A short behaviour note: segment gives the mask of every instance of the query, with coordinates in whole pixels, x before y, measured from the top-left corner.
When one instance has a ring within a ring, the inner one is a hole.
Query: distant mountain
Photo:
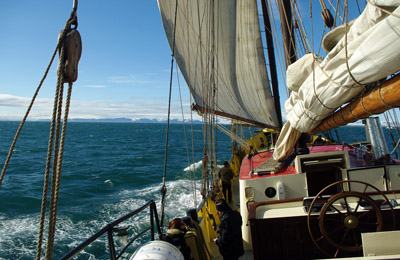
[[[154,119],[141,118],[141,119],[132,120],[132,122],[137,123],[163,123],[160,120]]]
[[[142,118],[138,119],[122,118],[104,118],[100,119],[84,118],[71,118],[67,120],[69,121],[67,122],[94,122],[115,123],[155,123],[166,124],[168,120],[164,119],[154,119]],[[178,119],[170,119],[170,124],[182,124],[182,120]],[[27,121],[45,122],[49,122],[52,120],[48,119],[39,119],[37,120],[29,120]],[[198,120],[193,120],[192,124],[202,124],[202,121]],[[5,120],[0,118],[0,121],[19,121],[17,120]],[[190,120],[186,119],[185,122],[187,124],[191,124]],[[228,124],[230,123],[225,123]]]
[[[142,118],[140,119],[132,120],[133,123],[167,123],[167,120],[165,119],[159,120],[161,119],[152,119]],[[170,124],[181,124],[182,122],[182,120],[176,119],[170,119]],[[202,122],[198,120],[193,120],[193,124],[201,124]],[[190,121],[186,120],[186,123],[190,123]]]
[[[133,121],[132,119],[126,118],[113,118],[95,119],[86,119],[75,118],[71,119],[68,119],[69,122],[110,122],[127,123],[132,123]]]
[[[164,124],[168,122],[167,121],[166,119],[153,119],[143,118],[132,120],[134,119],[126,118],[114,118],[94,119],[88,119],[75,118],[67,120],[70,122],[94,122],[121,123],[160,123]],[[181,124],[183,120],[175,119],[170,119],[170,124]],[[193,124],[201,124],[202,122],[198,120],[193,120]],[[191,122],[186,120],[186,124]],[[43,121],[50,121],[48,120],[40,120]]]

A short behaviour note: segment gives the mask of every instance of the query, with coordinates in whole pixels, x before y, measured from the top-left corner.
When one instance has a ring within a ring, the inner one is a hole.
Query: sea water
[[[68,124],[65,146],[57,220],[57,231],[55,236],[54,259],[59,259],[108,223],[138,208],[152,199],[156,201],[158,213],[160,215],[161,188],[164,169],[166,134],[166,124],[118,123],[72,122]],[[50,126],[50,122],[26,122],[17,143],[0,190],[0,259],[35,259],[42,193]],[[187,124],[171,124],[168,140],[166,178],[167,193],[165,211],[165,220],[184,215],[187,210],[196,206],[201,198],[200,189],[201,159],[204,153],[202,125],[193,125],[193,129]],[[0,122],[0,163],[3,164],[20,122]],[[84,251],[77,259],[108,259],[106,237],[102,238]],[[348,143],[365,140],[365,132],[363,127],[339,127],[338,132],[342,142]],[[231,141],[229,137],[217,131],[217,160],[219,165],[231,157]],[[135,216],[130,229],[140,231],[149,225],[148,214]],[[193,176],[189,173],[189,168],[196,168],[197,176],[196,184],[193,188]],[[132,250],[145,241],[149,236],[136,240]],[[389,149],[393,149],[390,134],[386,131]],[[197,195],[195,203],[194,189]],[[248,129],[249,134],[255,129]]]
[[[156,201],[158,213],[160,218],[160,208],[162,180],[164,169],[166,134],[166,124],[120,123],[92,123],[72,122],[68,124],[64,153],[55,242],[54,259],[59,259],[108,223],[140,207],[152,199]],[[0,259],[34,259],[35,256],[43,185],[50,126],[50,122],[26,122],[17,143],[0,190]],[[165,220],[178,216],[184,216],[186,211],[191,208],[201,200],[199,181],[201,169],[197,168],[197,187],[193,187],[193,176],[188,170],[190,165],[199,165],[204,152],[202,124],[193,125],[193,131],[189,124],[171,124],[169,130],[166,176],[167,193],[165,211]],[[20,122],[0,122],[0,160],[2,166]],[[218,144],[217,158],[220,165],[231,157],[229,137],[219,132],[216,137]],[[82,259],[107,259],[108,255],[105,251],[106,239],[104,238],[83,253]],[[138,215],[133,222],[139,232],[142,226],[149,226],[149,216]],[[197,203],[194,202],[193,190],[197,191]],[[186,146],[190,149],[188,159]],[[195,150],[192,155],[192,143]],[[137,243],[144,242],[139,239]]]

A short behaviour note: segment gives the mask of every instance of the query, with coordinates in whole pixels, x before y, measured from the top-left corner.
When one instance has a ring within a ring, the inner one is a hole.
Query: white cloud
[[[0,94],[0,107],[25,107],[27,108],[31,102],[32,98],[22,97],[12,95],[8,94]],[[47,98],[36,98],[35,102],[35,106],[40,107],[44,107],[53,106],[53,102],[51,99]]]
[[[111,118],[138,118],[161,119],[167,119],[168,104],[164,102],[154,101],[128,100],[130,101],[76,101],[72,100],[71,103],[69,118],[88,118],[92,119]],[[25,114],[31,100],[30,98],[16,96],[5,94],[0,94],[0,120],[21,120]],[[52,115],[53,105],[53,100],[46,98],[37,98],[28,119],[32,120],[43,119],[50,119]],[[171,105],[171,118],[176,119],[181,119],[182,117],[181,107],[179,103]],[[188,106],[184,106],[184,110],[185,118],[190,118],[190,111]],[[193,116],[198,118],[196,112]]]
[[[30,100],[29,98],[15,96],[7,94],[0,94],[0,106],[4,106],[17,107],[27,106],[29,104]]]

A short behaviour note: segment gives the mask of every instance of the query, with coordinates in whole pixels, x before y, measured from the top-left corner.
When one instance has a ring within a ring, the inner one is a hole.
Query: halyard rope
[[[57,73],[58,75],[57,86],[56,90],[54,106],[52,124],[56,121],[55,136],[54,152],[53,165],[52,180],[51,187],[51,196],[49,208],[49,212],[48,237],[45,256],[45,259],[51,259],[54,240],[55,226],[55,219],[56,215],[54,210],[56,207],[55,203],[57,203],[55,199],[57,191],[56,192],[57,183],[59,178],[58,167],[58,159],[59,155],[57,152],[60,148],[60,142],[59,138],[60,134],[61,116],[62,109],[63,87],[63,72],[65,65],[63,61],[64,59],[65,51],[64,46],[61,46],[59,60],[59,64]]]
[[[53,143],[55,139],[51,193],[49,212],[48,237],[45,256],[45,259],[52,259],[57,211],[58,200],[62,163],[66,129],[69,110],[72,87],[72,81],[69,84],[65,108],[64,119],[60,137],[60,133],[62,109],[62,104],[64,85],[65,57],[65,41],[66,35],[70,30],[71,25],[76,23],[76,8],[74,10],[60,35],[58,46],[60,51],[59,58],[59,64],[57,72],[58,76],[53,111],[49,141],[45,175],[45,179],[43,192],[40,225],[36,259],[40,259],[44,227],[47,194],[50,171],[50,165]]]

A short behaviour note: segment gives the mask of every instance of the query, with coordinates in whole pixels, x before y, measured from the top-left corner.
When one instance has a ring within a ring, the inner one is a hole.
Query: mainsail
[[[283,129],[278,141],[274,155],[275,160],[285,159],[291,152],[301,134],[313,130],[319,123],[336,109],[350,100],[364,90],[366,86],[382,79],[400,70],[400,1],[370,0],[363,12],[357,19],[330,32],[324,39],[324,47],[328,54],[324,59],[314,54],[308,54],[290,66],[287,71],[287,79],[288,87],[291,91],[290,97],[285,104],[288,120]]]
[[[262,126],[276,129],[279,125],[270,88],[269,83],[260,31],[256,0],[245,1],[241,0],[202,1],[186,0],[182,1],[172,0],[159,0],[158,3],[166,35],[179,67],[187,83],[196,104],[194,106],[200,113],[207,112]]]

